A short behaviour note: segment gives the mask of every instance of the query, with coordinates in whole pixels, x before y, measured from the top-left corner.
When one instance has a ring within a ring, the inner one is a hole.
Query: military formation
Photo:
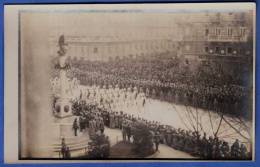
[[[149,127],[154,145],[154,150],[160,150],[160,144],[165,144],[174,149],[186,152],[196,157],[204,159],[247,159],[251,158],[251,154],[245,145],[237,140],[231,144],[223,140],[221,140],[216,136],[207,136],[206,133],[200,134],[202,132],[179,129],[181,128],[176,129],[171,126],[162,124],[157,121],[150,121],[130,113],[122,111],[117,111],[118,108],[113,104],[117,102],[116,100],[110,101],[112,99],[104,99],[97,93],[103,91],[97,90],[97,87],[92,88],[92,92],[89,87],[86,93],[80,93],[79,98],[75,99],[73,103],[73,108],[74,114],[79,116],[78,128],[80,131],[88,129],[91,139],[94,139],[95,134],[104,134],[105,127],[121,130],[123,141],[134,143],[133,132],[133,128],[136,123],[141,123]],[[107,104],[103,101],[109,101],[112,103]],[[115,95],[109,95],[105,97],[111,96],[115,98]],[[113,94],[117,94],[115,90]],[[89,90],[91,93],[87,94]],[[110,106],[115,106],[114,108]]]
[[[251,100],[252,95],[250,83],[246,82],[250,80],[251,71],[246,68],[237,68],[236,73],[232,74],[224,71],[222,65],[217,62],[212,62],[208,65],[200,64],[195,68],[191,68],[192,64],[187,60],[174,56],[168,53],[145,56],[140,56],[136,58],[127,57],[114,59],[107,62],[98,61],[94,62],[88,61],[72,61],[70,66],[64,64],[56,67],[60,69],[70,69],[66,74],[75,78],[75,79],[65,81],[66,91],[66,95],[70,96],[73,103],[73,113],[79,117],[74,120],[72,127],[74,131],[74,135],[77,136],[79,131],[88,131],[90,138],[99,149],[93,149],[92,155],[101,158],[108,157],[110,146],[108,137],[104,134],[106,127],[122,131],[122,141],[135,143],[137,142],[133,134],[135,125],[142,124],[149,128],[149,132],[153,142],[155,151],[160,150],[160,144],[164,144],[174,149],[186,152],[194,156],[203,159],[252,159],[251,148],[249,149],[237,139],[232,143],[219,139],[217,135],[210,136],[197,130],[192,131],[165,125],[157,121],[141,118],[138,113],[144,113],[146,103],[148,99],[155,99],[181,105],[205,109],[205,110],[226,113],[251,118],[247,111],[251,111],[250,106],[247,102]],[[59,94],[61,86],[59,80],[56,78],[51,81],[54,94]],[[62,141],[62,157],[66,158],[70,157],[70,152],[64,141]],[[65,46],[64,37],[61,37],[59,41],[60,48],[59,55],[62,56],[65,54],[64,44]],[[54,104],[54,110],[59,110]]]
[[[245,75],[243,76],[238,72],[233,75],[231,75],[223,71],[219,64],[215,63],[211,64],[210,68],[200,65],[195,71],[189,68],[189,62],[183,62],[177,58],[169,58],[158,55],[153,57],[144,57],[140,60],[132,59],[123,59],[107,62],[94,62],[82,61],[72,63],[74,68],[72,73],[78,78],[83,85],[98,85],[101,87],[109,88],[110,85],[117,85],[121,89],[132,89],[136,87],[138,91],[142,90],[151,98],[192,106],[215,111],[239,115],[245,113],[249,106],[245,102],[249,96],[249,87],[245,81],[249,75]]]

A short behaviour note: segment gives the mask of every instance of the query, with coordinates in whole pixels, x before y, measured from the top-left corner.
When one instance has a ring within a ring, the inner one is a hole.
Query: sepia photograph
[[[31,4],[17,12],[17,39],[9,50],[16,48],[16,52],[6,60],[16,57],[17,63],[16,74],[10,76],[17,78],[17,94],[13,96],[18,98],[10,105],[17,105],[16,109],[5,108],[5,113],[10,112],[5,118],[5,133],[9,137],[12,130],[7,128],[14,126],[18,129],[16,136],[11,138],[5,137],[5,142],[17,145],[17,152],[12,152],[11,147],[7,145],[5,152],[9,156],[17,157],[18,161],[34,160],[49,161],[53,160],[69,162],[76,160],[125,160],[129,161],[146,160],[217,161],[254,160],[255,109],[254,105],[255,55],[255,3],[214,3],[210,4],[95,4],[75,5],[44,5],[38,8]],[[15,124],[6,121],[13,116]],[[4,18],[7,23],[10,18]]]

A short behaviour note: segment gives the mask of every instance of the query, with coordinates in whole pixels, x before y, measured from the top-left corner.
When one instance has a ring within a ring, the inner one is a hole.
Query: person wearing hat
[[[104,132],[105,127],[103,118],[100,117],[100,129],[102,135]]]
[[[127,123],[126,130],[128,142],[130,142],[130,140],[132,133],[131,135],[132,131],[131,133],[132,129],[131,121],[128,121]]]
[[[246,146],[242,143],[240,147],[240,158],[244,160],[247,159],[248,152]]]
[[[240,148],[238,139],[237,138],[231,147],[231,156],[233,159],[237,159],[239,156],[240,152]]]
[[[160,136],[160,135],[159,131],[157,131],[155,133],[154,140],[155,146],[157,148],[155,148],[157,152],[159,150]]]
[[[73,123],[73,125],[74,135],[77,136],[77,132],[79,128],[77,121],[77,119],[76,117]]]
[[[110,112],[110,128],[115,128],[115,116],[113,111],[111,114]]]
[[[123,141],[126,141],[127,133],[127,121],[124,119],[122,123],[122,133]]]
[[[62,138],[61,147],[61,152],[62,158],[65,158],[66,156],[66,147],[67,147],[65,143],[65,138]]]

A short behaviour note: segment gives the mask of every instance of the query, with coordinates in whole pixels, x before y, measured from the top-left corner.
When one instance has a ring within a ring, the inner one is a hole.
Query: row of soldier
[[[106,75],[98,73],[94,74],[84,74],[77,76],[81,81],[82,84],[89,85],[98,85],[107,89],[112,86],[114,89],[118,84],[120,89],[130,89],[133,91],[133,87],[137,87],[138,92],[145,92],[147,98],[148,97],[163,100],[196,107],[234,114],[235,111],[237,114],[242,112],[247,107],[244,102],[247,96],[247,91],[244,87],[237,85],[226,85],[223,87],[216,85],[206,85],[208,86],[198,84],[194,85],[194,83],[184,84],[177,80],[171,83],[162,83],[158,81],[140,80],[132,80],[129,78],[121,77],[110,75]]]
[[[221,72],[217,69],[213,70],[215,75],[204,70],[204,66],[200,67],[203,68],[197,72],[183,73],[183,75],[174,75],[181,71],[182,66],[176,66],[177,71],[173,72],[174,68],[165,68],[164,63],[161,68],[151,69],[151,63],[148,59],[147,62],[135,62],[134,64],[130,64],[131,68],[126,70],[127,69],[122,68],[122,64],[118,65],[111,62],[100,65],[90,65],[86,66],[80,63],[77,67],[82,66],[82,70],[78,70],[75,76],[81,80],[81,84],[92,85],[94,84],[102,86],[114,85],[119,84],[119,88],[139,87],[143,87],[145,91],[148,87],[150,94],[147,96],[159,99],[202,108],[224,112],[235,113],[240,113],[248,107],[244,102],[249,93],[246,86],[238,82],[226,82],[228,77],[232,77],[233,79],[237,78],[232,75],[227,77],[228,74]],[[162,60],[158,59],[154,65],[157,67]],[[141,70],[138,70],[140,66],[146,65],[150,65]],[[177,61],[176,59],[170,66],[175,66]],[[136,69],[132,67],[139,63],[140,63]],[[166,70],[167,72],[159,72],[162,69]],[[173,76],[161,77],[169,74]],[[153,77],[158,73],[158,77]],[[113,67],[113,70],[107,70]],[[242,75],[236,73],[233,75]],[[122,71],[124,75],[120,75]],[[219,79],[223,77],[226,79]],[[95,67],[95,70],[91,69]],[[133,70],[135,72],[129,72]],[[145,74],[145,71],[149,73]],[[144,70],[147,68],[148,71]],[[152,69],[153,73],[151,73]]]
[[[77,136],[77,130],[79,130],[81,132],[86,130],[87,128],[90,138],[96,137],[94,136],[97,134],[103,134],[105,129],[105,122],[103,118],[100,114],[96,108],[91,105],[86,105],[83,103],[79,104],[84,106],[81,110],[77,110],[74,114],[78,116],[79,116],[79,119],[75,118],[73,125],[73,128],[75,132],[75,136]],[[78,123],[77,121],[78,119]]]
[[[79,101],[84,102],[90,104],[96,104],[102,106],[106,108],[109,108],[114,111],[127,111],[134,108],[135,111],[140,112],[144,110],[144,106],[146,103],[146,99],[145,94],[143,91],[138,93],[137,88],[133,88],[133,90],[129,89],[121,89],[120,90],[118,86],[112,87],[111,85],[108,89],[96,86],[91,86],[93,87],[82,87],[79,92],[79,97],[72,100],[74,100],[75,101],[74,106],[75,110],[79,110],[83,106],[78,104]]]
[[[251,158],[251,154],[247,150],[246,146],[242,142],[242,144],[237,140],[233,143],[231,147],[228,143],[223,140],[219,140],[217,136],[213,137],[207,137],[205,133],[204,133],[202,138],[200,133],[195,131],[194,132],[181,129],[176,129],[170,126],[163,125],[156,121],[149,121],[139,117],[121,112],[115,112],[103,107],[101,107],[98,105],[90,105],[84,102],[85,101],[77,103],[82,105],[81,110],[76,113],[79,115],[83,115],[84,118],[88,118],[87,114],[88,115],[96,120],[101,120],[105,123],[101,126],[95,126],[97,130],[104,131],[104,125],[110,128],[114,128],[121,129],[122,133],[122,137],[124,141],[132,141],[132,132],[133,126],[136,122],[145,124],[150,130],[153,135],[153,140],[155,144],[157,149],[159,144],[165,144],[175,149],[179,150],[184,151],[198,157],[205,159],[247,159]],[[88,126],[91,128],[91,125]]]

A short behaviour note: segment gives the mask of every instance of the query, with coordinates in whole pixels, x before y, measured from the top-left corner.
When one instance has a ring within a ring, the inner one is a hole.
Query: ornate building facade
[[[173,56],[178,56],[190,61],[207,63],[211,61],[219,61],[236,62],[241,63],[248,59],[252,62],[253,40],[253,22],[252,18],[253,12],[249,11],[250,12],[218,13],[201,13],[191,14],[187,13],[182,15],[183,19],[168,20],[169,24],[151,26],[137,26],[129,27],[121,25],[120,27],[109,27],[112,31],[107,31],[103,33],[89,33],[89,35],[65,35],[69,45],[68,51],[69,59],[82,61],[86,60],[91,61],[107,61],[110,59],[129,57],[150,56],[148,55],[167,53]],[[50,37],[51,43],[56,43],[57,36],[54,35]],[[51,55],[55,55],[55,48],[51,48]]]

